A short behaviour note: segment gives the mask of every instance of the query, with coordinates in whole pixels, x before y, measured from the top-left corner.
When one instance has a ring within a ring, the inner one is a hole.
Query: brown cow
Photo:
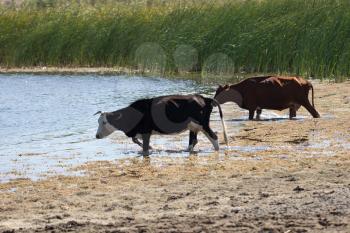
[[[288,77],[266,76],[259,77],[254,77],[246,79],[236,84],[222,86],[220,85],[216,92],[215,97],[221,105],[222,104],[228,102],[236,102],[241,108],[249,110],[249,119],[253,120],[255,109],[257,113],[256,119],[260,119],[260,115],[263,109],[282,110],[289,108],[290,112],[289,115],[290,119],[296,116],[296,112],[301,105],[306,108],[315,119],[321,117],[314,107],[314,93],[312,84],[306,80],[300,77]],[[308,95],[310,88],[312,91],[312,106],[308,99]]]

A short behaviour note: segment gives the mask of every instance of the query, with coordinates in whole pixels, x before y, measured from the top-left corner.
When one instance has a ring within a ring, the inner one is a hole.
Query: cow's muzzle
[[[101,138],[99,134],[96,134],[96,138],[98,139],[102,139]]]

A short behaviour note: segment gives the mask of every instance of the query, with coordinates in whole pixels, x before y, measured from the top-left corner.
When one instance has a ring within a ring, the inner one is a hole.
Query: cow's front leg
[[[139,138],[134,137],[133,136],[132,141],[138,145],[139,145],[142,149],[143,145],[138,139]]]
[[[213,145],[215,150],[218,151],[219,149],[218,137],[217,136],[210,128],[209,126],[205,127],[204,126],[203,132],[211,142]]]
[[[190,131],[189,138],[189,142],[188,151],[191,152],[192,152],[195,146],[198,142],[197,137],[197,132]]]
[[[149,156],[149,152],[150,146],[149,146],[151,134],[142,134],[143,146],[142,144],[143,150],[143,156]]]
[[[254,119],[254,115],[255,109],[250,109],[249,112],[249,120],[253,120]]]

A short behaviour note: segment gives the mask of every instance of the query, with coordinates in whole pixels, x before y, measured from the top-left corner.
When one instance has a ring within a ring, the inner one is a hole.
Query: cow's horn
[[[103,112],[99,111],[95,113],[94,116],[98,114],[103,114],[101,113]]]

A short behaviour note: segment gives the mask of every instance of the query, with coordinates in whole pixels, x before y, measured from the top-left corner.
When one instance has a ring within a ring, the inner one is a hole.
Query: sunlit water
[[[41,75],[0,75],[0,182],[15,178],[22,177],[35,179],[44,174],[53,173],[60,173],[66,170],[67,166],[79,164],[93,160],[104,160],[120,158],[128,156],[137,156],[140,149],[121,133],[117,133],[113,136],[104,140],[98,140],[94,138],[97,127],[97,116],[92,116],[97,110],[112,111],[126,106],[137,99],[169,94],[208,93],[208,87],[192,81],[180,80],[172,80],[160,78],[151,78],[115,76],[63,76],[53,75],[49,76]],[[152,144],[168,144],[168,149],[176,151],[177,147],[185,147],[188,140],[187,136],[183,141],[173,144],[158,136]],[[162,154],[162,149],[157,149],[154,153]],[[164,149],[163,153],[168,153]]]
[[[112,160],[122,158],[139,156],[140,147],[135,144],[121,132],[116,132],[106,139],[100,140],[94,139],[98,125],[97,120],[98,116],[92,116],[96,111],[113,111],[127,106],[137,99],[162,95],[200,93],[204,95],[213,96],[213,87],[189,80],[142,77],[108,76],[97,76],[85,75],[81,76],[37,75],[0,75],[0,183],[16,178],[28,178],[36,180],[47,175],[68,174],[69,168],[89,161],[104,160]],[[188,144],[188,131],[179,136],[152,136],[151,143],[153,147],[152,156],[170,155],[174,157],[179,156],[188,156],[188,152],[184,151]],[[234,108],[240,117],[232,119],[226,119],[231,134],[238,132],[243,122],[247,120],[247,111],[238,108]],[[211,144],[203,134],[199,134],[199,143],[196,150],[200,156],[210,154],[214,151]],[[243,152],[253,152],[269,149],[265,147],[246,147],[231,145],[225,149]],[[288,116],[264,110],[262,115],[263,119],[287,120]],[[220,125],[216,108],[210,119]],[[69,174],[75,174],[70,170]]]

